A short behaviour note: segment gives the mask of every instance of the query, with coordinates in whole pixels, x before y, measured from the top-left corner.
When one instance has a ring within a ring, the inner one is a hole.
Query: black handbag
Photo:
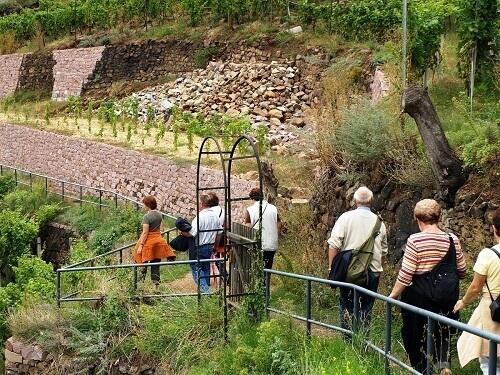
[[[500,295],[494,300],[487,282],[486,280],[485,282],[492,301],[489,307],[492,320],[496,322],[500,322]],[[490,249],[496,253],[500,259],[500,255],[495,249],[491,248]]]
[[[449,236],[450,245],[447,253],[441,260],[430,272],[414,277],[412,287],[415,292],[424,296],[428,299],[442,306],[453,306],[459,298],[459,279],[458,272],[456,268],[456,251],[453,238]]]

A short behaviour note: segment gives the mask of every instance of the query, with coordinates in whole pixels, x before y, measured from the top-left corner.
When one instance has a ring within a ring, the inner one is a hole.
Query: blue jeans
[[[375,298],[362,293],[358,293],[359,303],[358,316],[354,317],[354,290],[350,288],[340,288],[339,303],[340,324],[341,328],[352,330],[353,319],[357,319],[358,324],[357,329],[363,331],[366,336],[368,336],[371,322],[371,314],[375,299]],[[364,288],[377,293],[379,282],[379,276],[377,276],[369,269],[369,277],[368,284]],[[346,340],[350,341],[350,334],[343,334]]]
[[[190,264],[191,269],[193,278],[196,284],[200,284],[200,293],[210,293],[209,285],[210,269],[210,265],[209,261],[204,263],[196,263]],[[210,259],[213,249],[213,244],[206,244],[199,247],[200,255],[200,260],[205,259]]]

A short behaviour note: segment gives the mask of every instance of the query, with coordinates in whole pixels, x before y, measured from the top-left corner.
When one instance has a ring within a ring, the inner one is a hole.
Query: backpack
[[[453,238],[449,236],[450,245],[448,251],[438,264],[429,272],[422,275],[414,276],[412,286],[416,292],[424,296],[428,299],[442,306],[453,306],[459,298],[459,278],[456,266],[456,251]]]
[[[338,281],[352,283],[358,285],[366,285],[368,281],[368,271],[373,257],[374,243],[376,237],[378,236],[382,221],[381,217],[377,217],[377,221],[369,238],[362,244],[355,249],[342,251],[336,255],[332,262],[330,272],[328,279],[332,281]],[[329,285],[334,289],[338,286],[333,285]]]

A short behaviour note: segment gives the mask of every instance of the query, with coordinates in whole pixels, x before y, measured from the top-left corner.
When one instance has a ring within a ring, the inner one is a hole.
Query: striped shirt
[[[430,272],[434,267],[447,253],[450,244],[448,233],[435,234],[420,232],[410,236],[407,241],[401,268],[398,275],[397,281],[406,286],[411,285],[414,275],[420,275]],[[450,234],[452,237],[455,245],[456,253],[457,269],[460,279],[465,278],[466,266],[460,242],[454,234]]]

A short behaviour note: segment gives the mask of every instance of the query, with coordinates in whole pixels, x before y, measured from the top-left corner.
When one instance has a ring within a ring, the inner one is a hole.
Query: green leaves
[[[7,266],[17,264],[17,259],[24,254],[30,253],[30,246],[34,241],[38,234],[38,223],[27,218],[19,211],[13,211],[9,209],[4,209],[0,211],[0,262],[1,260],[0,270],[3,270]]]

